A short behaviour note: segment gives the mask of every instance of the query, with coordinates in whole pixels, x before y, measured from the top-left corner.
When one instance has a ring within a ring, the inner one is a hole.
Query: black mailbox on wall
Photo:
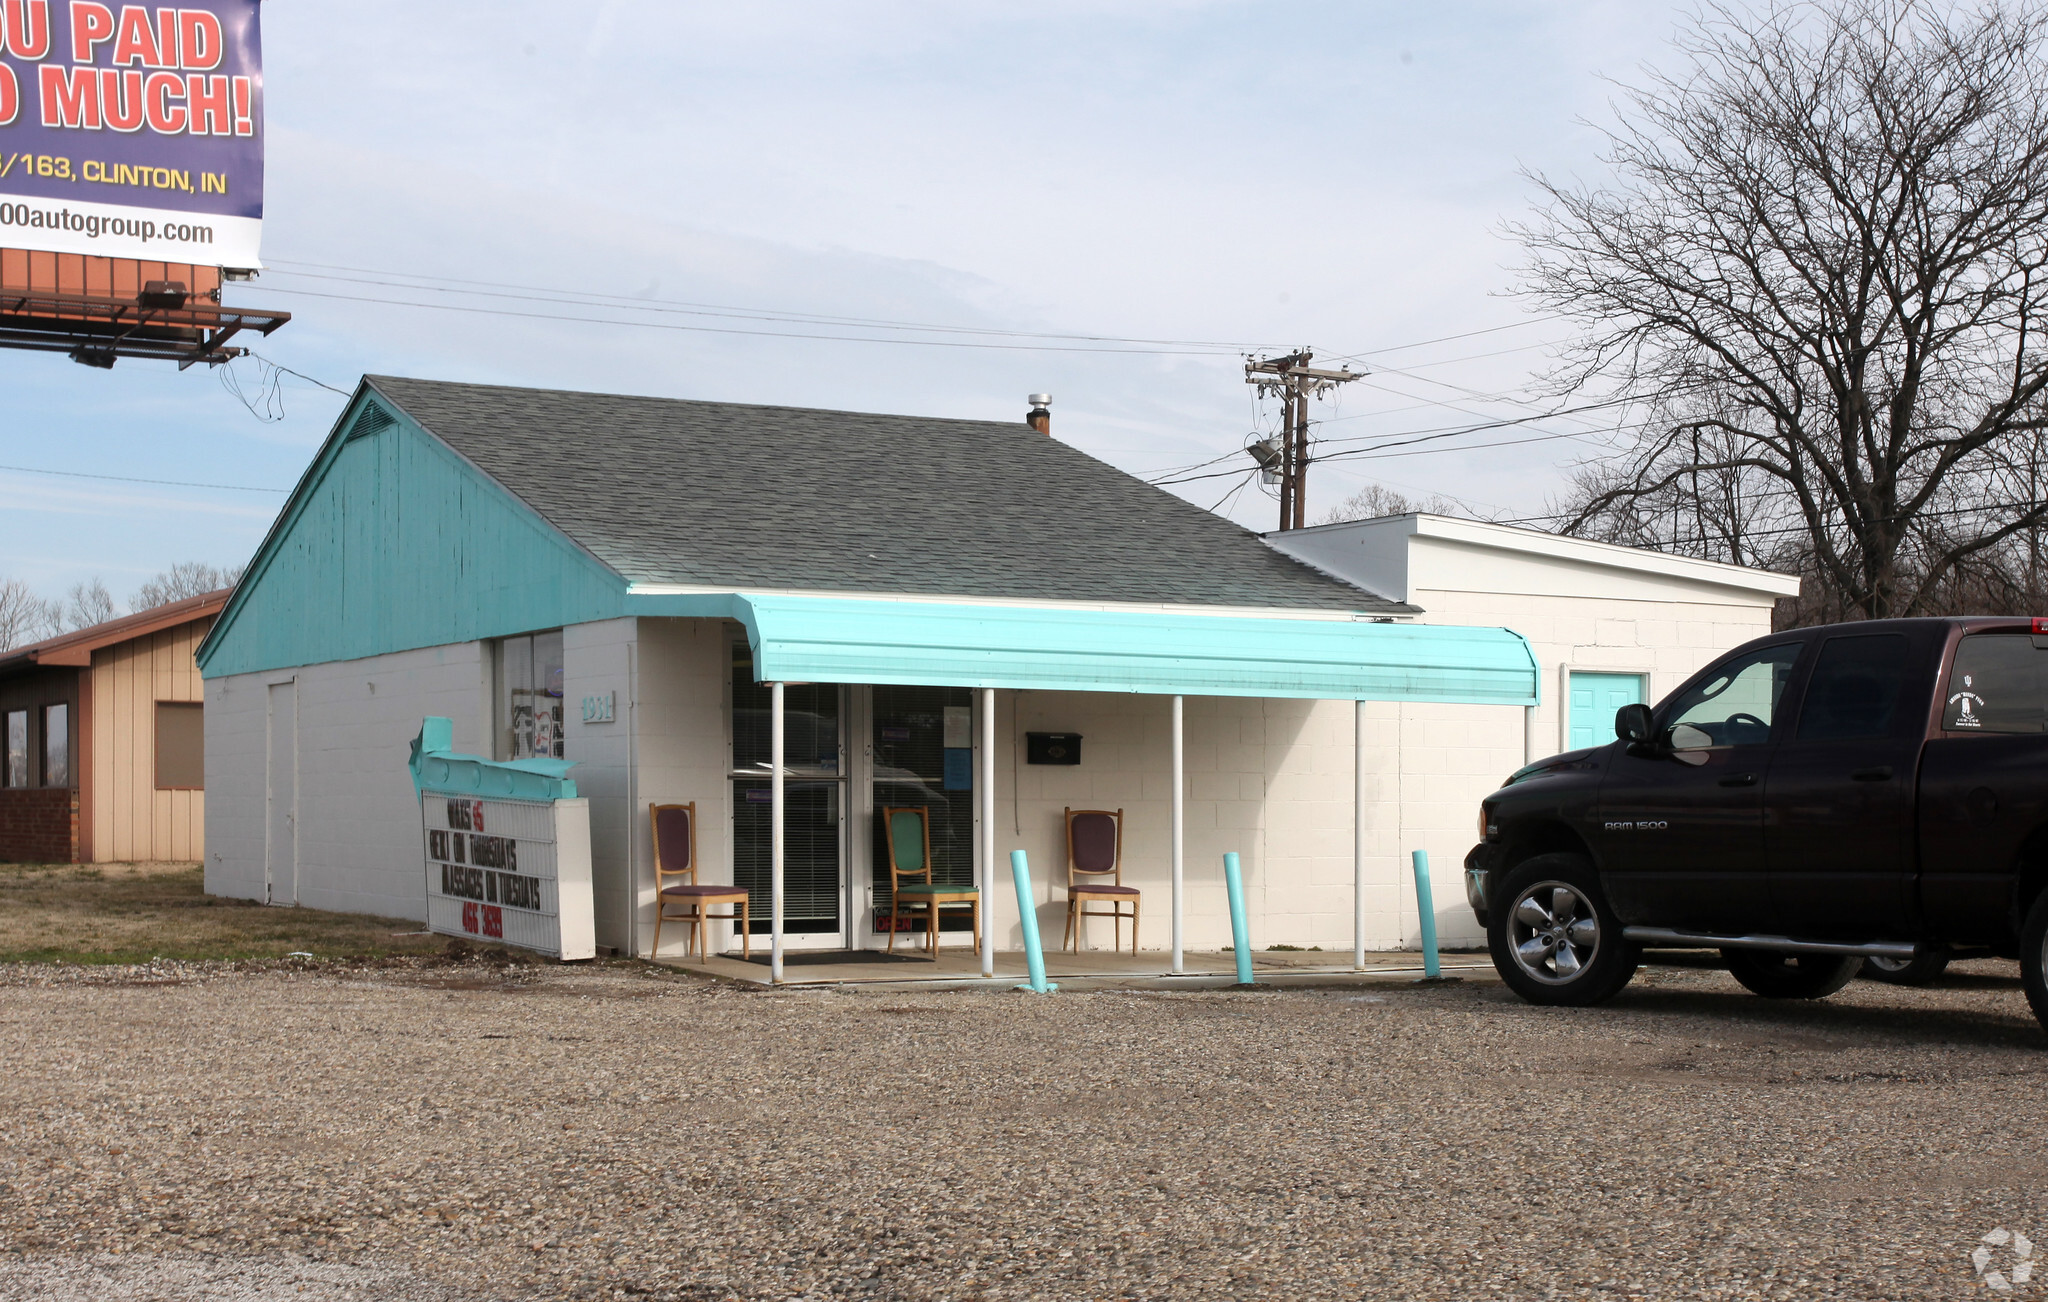
[[[1080,734],[1029,732],[1026,736],[1027,763],[1034,765],[1079,765],[1082,739]]]

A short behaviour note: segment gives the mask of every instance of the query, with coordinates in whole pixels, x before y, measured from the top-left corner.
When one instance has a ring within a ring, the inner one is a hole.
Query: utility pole
[[[1361,372],[1311,369],[1312,352],[1305,349],[1284,356],[1251,361],[1246,364],[1246,383],[1257,385],[1261,396],[1276,395],[1281,399],[1281,430],[1275,447],[1273,439],[1249,449],[1264,470],[1277,476],[1280,492],[1279,531],[1306,527],[1306,478],[1309,461],[1308,402],[1311,396],[1320,397],[1339,384],[1363,377]]]

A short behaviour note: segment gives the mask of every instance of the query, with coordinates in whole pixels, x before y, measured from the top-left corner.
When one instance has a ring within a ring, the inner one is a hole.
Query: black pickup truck
[[[1503,980],[1524,998],[1542,1004],[1590,1004],[1613,996],[1632,977],[1644,948],[1717,948],[1741,984],[1771,998],[1821,998],[1842,988],[1868,958],[1898,976],[1935,969],[1958,947],[2018,958],[2031,1008],[2048,1025],[2048,619],[1961,618],[1892,620],[1801,629],[1757,639],[1720,658],[1655,707],[1627,705],[1616,716],[1617,741],[1527,765],[1482,803],[1479,843],[1466,859],[1467,892]]]

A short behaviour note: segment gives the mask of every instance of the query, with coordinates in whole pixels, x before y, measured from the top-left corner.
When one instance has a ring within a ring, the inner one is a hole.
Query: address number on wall
[[[607,692],[600,695],[587,695],[582,698],[582,719],[584,723],[607,723],[615,721],[615,692]]]

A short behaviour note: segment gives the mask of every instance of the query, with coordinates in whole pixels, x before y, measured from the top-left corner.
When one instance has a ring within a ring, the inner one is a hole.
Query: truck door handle
[[[1742,773],[1728,776],[1720,779],[1718,785],[1725,787],[1743,787],[1754,786],[1757,782],[1757,775],[1753,773]]]
[[[1855,771],[1850,774],[1851,780],[1862,782],[1887,781],[1893,776],[1893,769],[1889,766],[1879,766]]]

